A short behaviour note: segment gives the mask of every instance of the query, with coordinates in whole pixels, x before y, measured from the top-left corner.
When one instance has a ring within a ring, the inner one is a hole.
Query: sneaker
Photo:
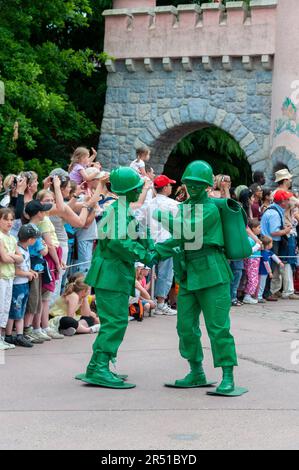
[[[26,339],[24,335],[17,335],[15,338],[15,345],[30,348],[34,347],[33,346],[32,342]]]
[[[294,293],[290,295],[285,297],[284,296],[281,298],[285,299],[294,300],[299,300],[299,295],[297,295]]]
[[[46,331],[40,330],[42,331],[34,332],[39,338],[44,340],[45,341],[50,341],[51,339],[51,337],[47,335],[48,334],[44,332]]]
[[[47,336],[48,336],[52,339],[63,339],[64,337],[64,335],[60,334],[61,333],[55,331],[55,330],[49,328],[43,332],[47,334]]]
[[[4,347],[5,345],[6,347],[6,349],[15,349],[15,344],[6,342],[4,339],[2,339]]]
[[[98,333],[100,330],[100,324],[96,324],[92,326],[91,325],[90,329],[92,333]]]
[[[258,300],[253,298],[253,297],[249,295],[245,295],[243,301],[244,304],[257,304],[258,302]]]
[[[72,327],[68,327],[70,328],[60,330],[60,333],[65,336],[71,336],[75,335],[76,331],[76,329]]]
[[[0,338],[0,351],[2,351],[10,349],[9,345],[8,344],[7,342],[6,344],[4,340],[1,336]]]
[[[23,336],[26,337],[24,338],[34,344],[43,344],[44,340],[40,339],[36,336],[34,335],[33,331],[33,327],[32,326],[28,327],[25,327],[24,330]]]
[[[12,345],[15,345],[16,343],[16,337],[12,335],[8,336],[6,334],[4,342]]]
[[[278,298],[273,295],[269,295],[271,296],[266,297],[266,301],[272,301],[270,302],[276,301],[274,302],[278,301]]]
[[[24,338],[28,341],[29,341],[33,344],[43,344],[44,342],[44,340],[43,340],[38,337],[32,332],[29,333],[31,334],[26,333],[26,335],[24,332]]]
[[[162,307],[158,306],[157,306],[154,312],[156,316],[157,315],[164,315],[173,316],[177,315],[177,310],[171,309],[165,302]]]

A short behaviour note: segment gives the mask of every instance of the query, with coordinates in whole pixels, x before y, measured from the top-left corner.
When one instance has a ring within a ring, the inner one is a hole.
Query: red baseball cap
[[[291,192],[289,192],[283,190],[277,190],[274,195],[274,202],[281,202],[289,199],[294,196],[293,195]]]
[[[176,184],[176,181],[169,178],[165,175],[158,175],[154,180],[154,186],[157,188],[162,188],[168,185],[169,184]]]

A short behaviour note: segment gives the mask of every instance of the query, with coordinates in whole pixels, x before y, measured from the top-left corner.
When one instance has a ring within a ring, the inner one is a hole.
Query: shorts
[[[7,323],[11,304],[12,296],[13,283],[13,279],[0,279],[0,328],[6,328]]]
[[[64,330],[69,328],[72,327],[76,329],[77,331],[79,324],[79,322],[75,319],[71,317],[65,316],[61,318],[59,324],[59,328],[60,330]],[[81,316],[80,320],[85,320],[89,327],[93,326],[95,322],[94,318],[92,317],[87,317]]]
[[[12,300],[9,315],[9,319],[14,320],[19,320],[23,319],[25,314],[28,300],[29,296],[29,282],[26,283],[13,285]]]
[[[54,292],[48,291],[50,290],[42,289],[42,301],[50,301],[52,297],[53,295],[54,297]]]
[[[87,316],[82,316],[81,315],[80,320],[85,320],[88,326],[90,327],[94,325],[95,323],[95,319],[93,317]]]
[[[71,317],[66,316],[61,318],[60,317],[59,326],[59,330],[65,330],[71,327],[77,330],[79,325],[78,321]]]
[[[39,273],[38,278],[32,280],[29,284],[29,297],[26,310],[26,313],[32,314],[36,315],[41,313],[42,305],[42,273]]]

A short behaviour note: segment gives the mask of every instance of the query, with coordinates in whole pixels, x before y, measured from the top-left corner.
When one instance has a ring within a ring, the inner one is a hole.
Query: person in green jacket
[[[186,185],[190,198],[180,205],[178,215],[172,221],[164,214],[158,211],[153,215],[166,226],[166,221],[172,234],[171,238],[160,244],[154,245],[162,260],[174,255],[174,269],[179,288],[177,307],[177,330],[179,338],[179,348],[182,357],[188,360],[190,367],[190,372],[186,377],[165,385],[180,388],[203,387],[214,384],[207,381],[202,365],[203,355],[199,317],[202,310],[210,340],[214,363],[214,367],[221,367],[223,371],[223,380],[214,393],[222,395],[238,395],[245,393],[245,389],[235,388],[233,373],[233,369],[237,364],[237,360],[234,340],[230,332],[230,324],[229,313],[231,304],[230,291],[230,283],[233,276],[224,253],[224,242],[221,217],[216,204],[208,197],[207,188],[213,186],[213,172],[209,164],[203,161],[193,161],[186,169],[181,180]]]
[[[101,328],[93,345],[93,353],[85,374],[81,374],[75,377],[89,384],[118,389],[131,388],[136,386],[125,382],[126,376],[120,376],[110,371],[110,361],[115,362],[119,347],[123,340],[128,324],[128,317],[129,295],[135,295],[135,273],[134,262],[140,261],[147,265],[152,265],[155,259],[154,246],[150,239],[140,239],[138,235],[138,226],[136,220],[130,212],[130,203],[138,201],[144,182],[133,168],[122,167],[112,171],[110,175],[111,191],[119,195],[119,199],[109,206],[99,225],[99,237],[98,244],[93,257],[91,267],[86,278],[85,282],[95,289],[96,300],[98,315],[100,320]]]

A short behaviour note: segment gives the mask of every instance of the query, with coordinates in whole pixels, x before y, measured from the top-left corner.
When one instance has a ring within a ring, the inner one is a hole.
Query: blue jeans
[[[94,241],[92,240],[86,240],[84,241],[78,241],[78,263],[86,263],[77,267],[77,271],[84,273],[87,273],[90,269],[93,251],[93,247]]]
[[[237,292],[242,276],[242,274],[244,266],[243,260],[239,260],[235,261],[231,261],[230,264],[231,269],[234,277],[231,283],[230,289],[231,293],[231,300],[233,301],[237,300]]]
[[[167,297],[172,286],[173,278],[173,260],[174,259],[170,258],[164,261],[160,261],[156,267],[157,279],[155,285],[155,297],[163,297],[164,299]]]
[[[11,306],[9,314],[9,319],[14,320],[20,320],[24,318],[25,313],[28,300],[29,296],[29,282],[22,284],[17,284],[13,285],[12,299]]]

